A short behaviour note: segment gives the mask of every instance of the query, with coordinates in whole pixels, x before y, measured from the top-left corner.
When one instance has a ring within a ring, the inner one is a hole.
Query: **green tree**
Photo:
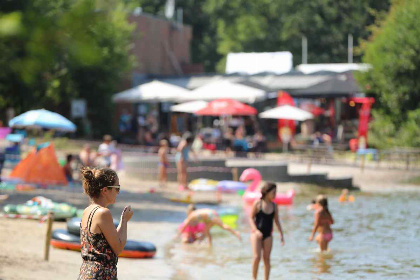
[[[31,0],[1,1],[0,8],[0,50],[2,54],[0,65],[5,70],[0,75],[0,106],[14,106],[18,112],[41,107],[52,109],[68,115],[70,99],[77,97],[87,99],[89,117],[95,125],[95,131],[97,136],[109,130],[112,115],[111,94],[115,93],[124,73],[130,69],[131,60],[128,54],[132,28],[126,20],[126,8],[119,1],[67,0]]]
[[[386,147],[398,145],[420,147],[420,48],[420,2],[415,0],[394,1],[390,11],[385,20],[379,22],[370,29],[374,31],[371,37],[361,45],[364,52],[363,61],[372,65],[371,70],[358,76],[359,82],[366,87],[368,93],[376,98],[374,114],[374,121],[371,126],[373,134],[372,143],[381,147]]]

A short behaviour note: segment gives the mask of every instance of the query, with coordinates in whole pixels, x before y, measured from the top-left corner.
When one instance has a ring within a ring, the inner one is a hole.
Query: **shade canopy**
[[[304,110],[288,105],[284,105],[266,111],[259,114],[260,119],[261,118],[276,119],[283,119],[290,120],[303,121],[308,119],[312,119],[314,116],[310,113]]]
[[[22,114],[14,118],[9,121],[9,126],[14,128],[18,128],[35,127],[42,128],[51,129],[68,132],[72,132],[76,131],[76,125],[66,118],[61,115],[60,114],[43,109],[37,110],[32,110]]]
[[[209,102],[206,107],[196,112],[197,115],[220,116],[225,115],[257,115],[257,110],[252,107],[235,100],[225,98],[223,99],[219,99]]]
[[[241,84],[231,82],[227,81],[217,81],[205,85],[194,90],[190,92],[190,94],[184,96],[181,100],[187,101],[190,100],[199,100],[210,101],[222,98],[227,98],[239,101],[241,102],[252,103],[259,100],[264,100],[266,95],[264,90]]]
[[[181,87],[166,83],[155,80],[151,82],[140,85],[122,92],[118,93],[113,96],[113,102],[118,103],[125,103],[148,102],[162,102],[175,101],[185,95],[189,95],[190,91]]]
[[[171,106],[171,111],[174,112],[193,113],[194,113],[206,107],[208,103],[209,102],[203,101],[189,101],[191,102],[187,102],[176,105]]]

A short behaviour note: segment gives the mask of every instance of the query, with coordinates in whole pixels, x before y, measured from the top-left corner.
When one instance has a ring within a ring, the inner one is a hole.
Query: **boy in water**
[[[168,146],[168,141],[164,139],[163,139],[159,141],[160,147],[158,151],[159,161],[158,165],[159,171],[159,176],[158,178],[160,187],[166,187],[167,179],[167,168],[169,167],[168,154],[168,150],[169,144]]]

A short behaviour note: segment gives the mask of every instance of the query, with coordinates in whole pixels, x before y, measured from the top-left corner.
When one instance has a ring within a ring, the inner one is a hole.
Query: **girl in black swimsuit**
[[[279,219],[278,210],[276,204],[272,202],[276,194],[276,185],[273,183],[267,182],[261,190],[261,200],[254,202],[250,217],[250,222],[252,231],[251,238],[251,243],[253,251],[253,279],[257,279],[258,268],[261,257],[261,253],[262,251],[265,270],[265,280],[269,279],[270,267],[270,257],[272,246],[272,236],[273,222],[274,220],[280,233],[281,245],[284,245],[283,233]]]

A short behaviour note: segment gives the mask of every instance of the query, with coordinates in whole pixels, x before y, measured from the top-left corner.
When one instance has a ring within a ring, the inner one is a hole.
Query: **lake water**
[[[356,198],[355,203],[339,204],[337,192],[328,194],[330,210],[335,220],[333,227],[334,237],[330,245],[330,252],[320,253],[316,241],[308,242],[313,223],[313,212],[305,210],[313,194],[300,195],[295,198],[294,206],[289,207],[280,207],[280,216],[285,236],[286,245],[281,248],[278,230],[273,231],[274,242],[271,258],[271,279],[420,279],[420,192],[392,193],[355,193]],[[210,251],[205,244],[184,245],[173,242],[165,249],[165,259],[177,271],[172,280],[185,279],[251,279],[251,267],[252,257],[249,228],[243,209],[239,208],[242,212],[238,226],[244,240],[241,244],[233,235],[213,227],[214,246]],[[263,279],[263,261],[260,262],[259,279]]]

